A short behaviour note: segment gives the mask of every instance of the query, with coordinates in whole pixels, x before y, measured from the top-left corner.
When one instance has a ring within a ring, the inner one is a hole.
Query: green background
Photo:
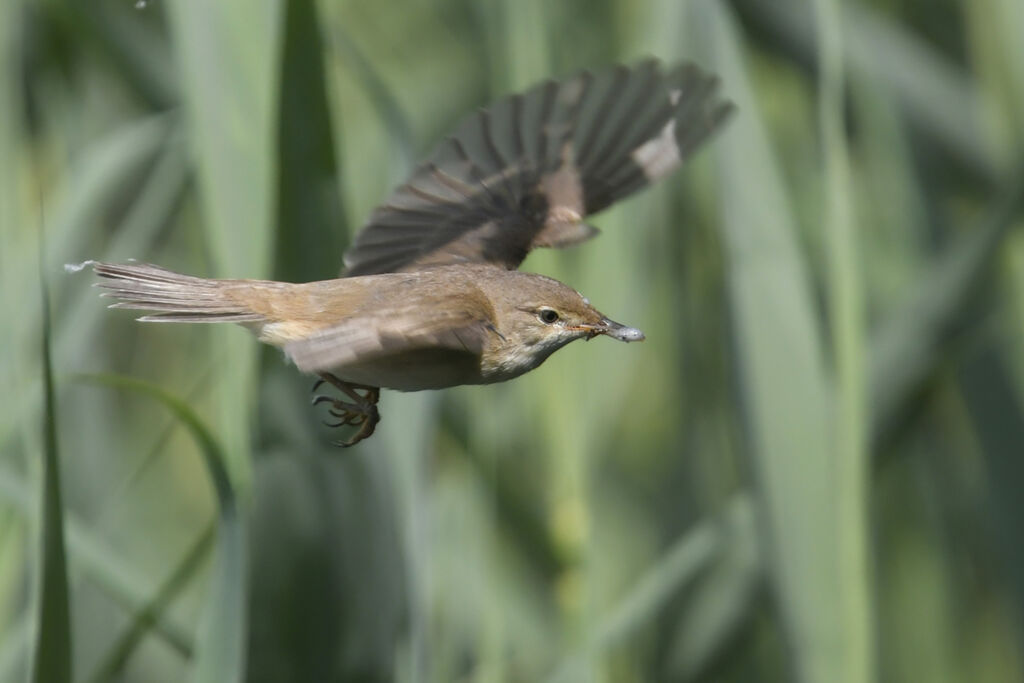
[[[1024,220],[1024,6],[1017,0],[759,0],[310,2],[303,0],[5,0],[0,12],[0,680],[83,681],[1005,681],[1024,681],[1024,236],[1016,229]],[[135,258],[198,275],[313,280],[336,276],[344,248],[372,209],[467,111],[542,79],[645,57],[695,61],[721,76],[723,93],[739,107],[731,123],[683,171],[594,219],[603,236],[574,251],[534,253],[523,266],[576,286],[610,317],[645,330],[645,344],[576,343],[515,383],[415,394],[384,393],[376,436],[342,452],[308,403],[311,382],[236,327],[139,325],[125,312],[106,311],[87,273],[65,274],[64,263]]]

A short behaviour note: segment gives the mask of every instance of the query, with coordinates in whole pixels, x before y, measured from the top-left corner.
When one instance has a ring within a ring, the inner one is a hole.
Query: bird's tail
[[[123,308],[152,312],[137,320],[152,322],[186,322],[190,323],[225,322],[241,323],[265,321],[264,317],[250,308],[236,296],[238,281],[202,278],[184,275],[154,265],[141,263],[111,264],[87,260],[83,264],[66,266],[70,272],[90,267],[103,279],[95,285],[105,290],[102,296],[118,299],[110,308]]]

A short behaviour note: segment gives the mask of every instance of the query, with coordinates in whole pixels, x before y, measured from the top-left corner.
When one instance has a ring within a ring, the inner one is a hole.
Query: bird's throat
[[[538,367],[551,355],[572,340],[550,338],[534,344],[514,343],[501,344],[498,348],[484,355],[481,359],[481,373],[484,383],[495,383],[515,378]]]

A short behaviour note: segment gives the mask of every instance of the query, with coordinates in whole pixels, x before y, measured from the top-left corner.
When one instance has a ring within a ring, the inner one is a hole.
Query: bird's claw
[[[334,441],[333,446],[349,447],[372,435],[380,418],[379,412],[376,405],[379,399],[379,388],[345,382],[325,372],[312,388],[314,392],[326,382],[334,386],[351,399],[351,402],[321,394],[315,395],[312,400],[313,405],[328,403],[332,406],[327,411],[332,417],[337,418],[337,422],[324,421],[325,425],[332,428],[351,426],[358,427],[357,431],[350,439]]]

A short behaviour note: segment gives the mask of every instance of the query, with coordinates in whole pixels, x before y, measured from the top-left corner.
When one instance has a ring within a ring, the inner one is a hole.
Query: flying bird
[[[344,256],[345,268],[338,279],[298,284],[269,281],[193,277],[143,263],[113,264],[89,261],[106,296],[119,300],[110,307],[148,311],[141,322],[234,323],[249,327],[262,342],[281,348],[300,371],[319,376],[314,392],[326,384],[335,387],[338,395],[316,394],[313,403],[328,403],[333,427],[352,426],[355,433],[337,445],[350,446],[371,435],[380,419],[377,406],[380,388],[414,391],[506,381],[531,370],[569,342],[603,335],[627,342],[644,340],[643,332],[608,319],[577,291],[553,278],[516,270],[531,249],[542,247],[562,248],[581,244],[599,232],[583,220],[671,173],[724,123],[734,107],[719,96],[717,79],[691,63],[668,68],[653,59],[631,67],[619,66],[598,72],[584,71],[563,80],[549,80],[470,114],[372,215]]]

